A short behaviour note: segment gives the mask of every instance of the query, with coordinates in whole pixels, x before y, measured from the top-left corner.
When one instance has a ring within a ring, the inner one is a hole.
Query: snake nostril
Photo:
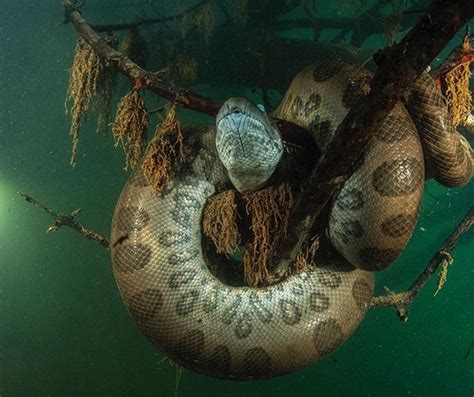
[[[242,113],[241,109],[237,107],[232,107],[231,109],[231,113],[238,114]]]

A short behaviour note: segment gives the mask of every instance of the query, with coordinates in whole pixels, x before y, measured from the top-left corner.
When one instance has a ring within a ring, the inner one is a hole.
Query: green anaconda
[[[202,247],[202,214],[207,198],[214,194],[217,185],[231,179],[241,191],[258,185],[251,173],[233,168],[228,171],[222,165],[231,153],[252,168],[255,160],[255,175],[265,179],[272,170],[253,156],[259,151],[277,157],[281,151],[276,133],[267,126],[266,115],[255,107],[243,105],[241,100],[232,100],[225,105],[218,116],[217,129],[221,135],[216,148],[216,129],[212,127],[196,127],[197,131],[185,143],[185,162],[159,195],[147,185],[140,170],[135,171],[125,186],[118,201],[113,220],[111,249],[114,273],[124,302],[143,333],[165,355],[182,366],[209,375],[229,379],[255,379],[282,375],[311,364],[328,354],[348,339],[364,317],[373,293],[375,270],[381,270],[393,262],[405,247],[414,230],[425,178],[425,156],[438,180],[450,186],[458,186],[468,182],[472,172],[472,155],[470,149],[450,124],[445,102],[430,79],[423,76],[408,95],[411,117],[404,104],[399,102],[380,127],[356,165],[354,172],[334,201],[328,227],[329,238],[340,254],[316,256],[317,264],[274,285],[260,288],[227,286],[210,273]],[[320,149],[324,151],[348,110],[363,92],[371,77],[366,71],[340,62],[324,62],[305,69],[296,76],[274,115],[311,130]],[[238,140],[228,138],[229,128],[237,130]],[[263,138],[256,137],[255,128],[263,131]],[[242,149],[231,149],[231,140]]]

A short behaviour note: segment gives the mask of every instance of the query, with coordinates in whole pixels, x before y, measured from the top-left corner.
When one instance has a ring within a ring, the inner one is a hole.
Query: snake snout
[[[240,191],[254,190],[264,184],[273,173],[283,153],[283,145],[279,134],[271,124],[266,114],[255,105],[243,98],[231,98],[225,102],[219,111],[216,120],[216,146],[219,157],[224,166],[227,170],[230,178],[236,188]]]

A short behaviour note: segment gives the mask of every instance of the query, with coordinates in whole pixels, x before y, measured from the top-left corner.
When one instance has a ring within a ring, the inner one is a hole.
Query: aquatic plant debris
[[[288,183],[284,182],[276,186],[270,186],[257,191],[244,193],[243,197],[246,203],[246,212],[251,218],[251,229],[254,237],[246,244],[243,257],[244,273],[244,278],[247,284],[253,286],[269,281],[268,263],[270,248],[274,242],[273,237],[278,230],[284,230],[288,219],[288,215],[290,210],[293,205],[293,196]]]
[[[239,246],[240,240],[240,236],[237,223],[238,214],[236,200],[236,190],[228,190],[211,197],[207,201],[203,217],[203,233],[210,238],[215,245],[217,253],[223,253],[229,255],[235,252]]]
[[[97,91],[103,70],[103,64],[96,52],[93,49],[82,37],[79,37],[76,44],[73,64],[70,70],[70,77],[65,104],[66,112],[68,111],[67,102],[71,100],[72,104],[69,110],[71,117],[70,135],[72,140],[72,152],[70,161],[70,165],[74,167],[76,163],[79,138],[79,128],[81,122],[86,116],[91,107],[92,100]]]
[[[112,126],[112,130],[115,142],[115,147],[120,146],[123,148],[126,158],[125,170],[129,167],[133,169],[141,158],[142,150],[146,141],[146,137],[148,126],[149,117],[143,100],[137,88],[135,88],[123,97],[119,103],[117,109],[115,119]]]
[[[440,266],[440,271],[437,283],[437,287],[434,296],[438,296],[437,295],[445,285],[447,278],[448,271],[448,267],[454,263],[454,260],[448,251],[442,251],[441,250],[440,255],[446,256],[445,257],[441,262],[439,266]]]
[[[157,125],[154,136],[148,145],[145,154],[141,167],[145,178],[148,183],[156,192],[160,192],[163,187],[169,180],[172,174],[184,160],[184,140],[179,121],[176,118],[176,106],[172,105],[162,123]]]

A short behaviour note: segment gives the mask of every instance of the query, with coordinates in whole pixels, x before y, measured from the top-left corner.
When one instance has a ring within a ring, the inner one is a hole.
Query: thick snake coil
[[[395,260],[404,248],[414,229],[424,182],[424,162],[422,146],[411,117],[400,102],[387,118],[356,165],[353,176],[347,181],[333,205],[329,228],[330,239],[341,255],[317,253],[316,266],[272,286],[261,288],[227,286],[210,274],[202,247],[201,217],[205,202],[228,177],[216,153],[215,127],[193,128],[184,148],[186,161],[159,196],[148,187],[140,171],[135,172],[125,186],[116,206],[112,231],[112,257],[115,276],[125,304],[142,331],[161,352],[180,365],[208,375],[229,379],[257,379],[285,374],[313,363],[337,348],[352,334],[366,313],[374,288],[373,270],[383,269]],[[349,108],[363,92],[371,78],[368,73],[340,62],[328,62],[304,69],[292,83],[275,115],[312,130],[318,145],[324,151]],[[417,123],[424,125],[424,145],[435,154],[427,154],[438,176],[443,174],[449,184],[462,185],[470,179],[472,169],[470,148],[461,143],[455,129],[440,130],[440,125],[449,123],[444,102],[429,80],[415,88],[409,99],[413,105],[428,113],[418,117]]]

